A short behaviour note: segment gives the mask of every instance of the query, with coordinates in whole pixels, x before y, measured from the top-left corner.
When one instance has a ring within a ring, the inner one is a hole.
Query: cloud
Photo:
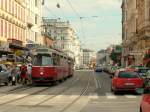
[[[83,20],[83,25],[82,27],[81,22],[69,5],[66,0],[45,0],[46,9],[44,9],[43,14],[46,17],[55,18],[59,18],[59,17],[63,20],[67,18],[76,30],[78,32],[76,32],[82,42],[83,43],[84,43],[87,48],[91,46],[92,46],[93,49],[98,50],[102,48],[106,48],[110,44],[121,43],[121,35],[118,36],[118,33],[121,33],[121,0],[69,0],[74,8],[79,14],[80,16],[85,17]],[[57,8],[56,6],[58,2],[62,8]],[[92,18],[92,16],[98,16],[98,18]]]
[[[121,6],[121,0],[98,0],[97,3],[97,5],[101,7],[103,9],[112,9],[117,8]]]

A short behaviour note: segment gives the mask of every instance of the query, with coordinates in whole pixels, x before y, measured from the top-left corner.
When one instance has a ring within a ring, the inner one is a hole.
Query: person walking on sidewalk
[[[21,76],[21,81],[23,84],[27,84],[27,66],[25,64],[21,66],[21,71],[20,78]]]
[[[12,67],[11,74],[12,79],[11,77],[12,85],[13,86],[17,85],[16,84],[16,77],[18,70],[17,72],[16,65],[13,65]]]
[[[32,82],[31,79],[32,67],[30,63],[27,67],[27,69],[28,81],[31,83]]]

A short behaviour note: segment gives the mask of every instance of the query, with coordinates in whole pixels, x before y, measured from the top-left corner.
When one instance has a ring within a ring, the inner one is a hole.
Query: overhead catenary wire
[[[48,12],[55,18],[60,18],[58,17],[54,14],[52,10],[45,5],[44,8],[45,6],[45,10],[46,8]]]
[[[83,22],[82,20],[84,18],[80,16],[80,15],[73,6],[71,2],[68,0],[66,0],[69,5],[77,17],[78,19],[79,17],[80,22],[81,30],[83,38],[85,38],[85,35]]]
[[[59,10],[60,9],[61,12],[64,19],[67,21],[67,17],[65,15],[64,11],[62,7],[59,3],[58,0],[56,0],[57,4],[56,6]]]
[[[66,0],[71,8],[73,10],[77,17],[79,17],[79,19],[81,19],[80,15],[78,13],[75,9],[72,4],[69,0]]]

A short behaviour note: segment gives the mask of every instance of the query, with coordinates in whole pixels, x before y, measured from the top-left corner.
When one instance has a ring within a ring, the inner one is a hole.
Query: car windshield
[[[138,78],[139,77],[138,73],[134,72],[120,72],[118,76],[120,78]]]
[[[39,55],[35,56],[34,60],[33,65],[38,66],[47,66],[52,65],[52,58],[50,56],[42,55]]]

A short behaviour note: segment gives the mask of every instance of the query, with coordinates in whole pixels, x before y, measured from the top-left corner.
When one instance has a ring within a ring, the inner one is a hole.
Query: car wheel
[[[113,92],[115,95],[118,94],[118,91],[114,89],[113,88]]]
[[[114,91],[115,96],[117,93],[118,95],[118,91]]]

